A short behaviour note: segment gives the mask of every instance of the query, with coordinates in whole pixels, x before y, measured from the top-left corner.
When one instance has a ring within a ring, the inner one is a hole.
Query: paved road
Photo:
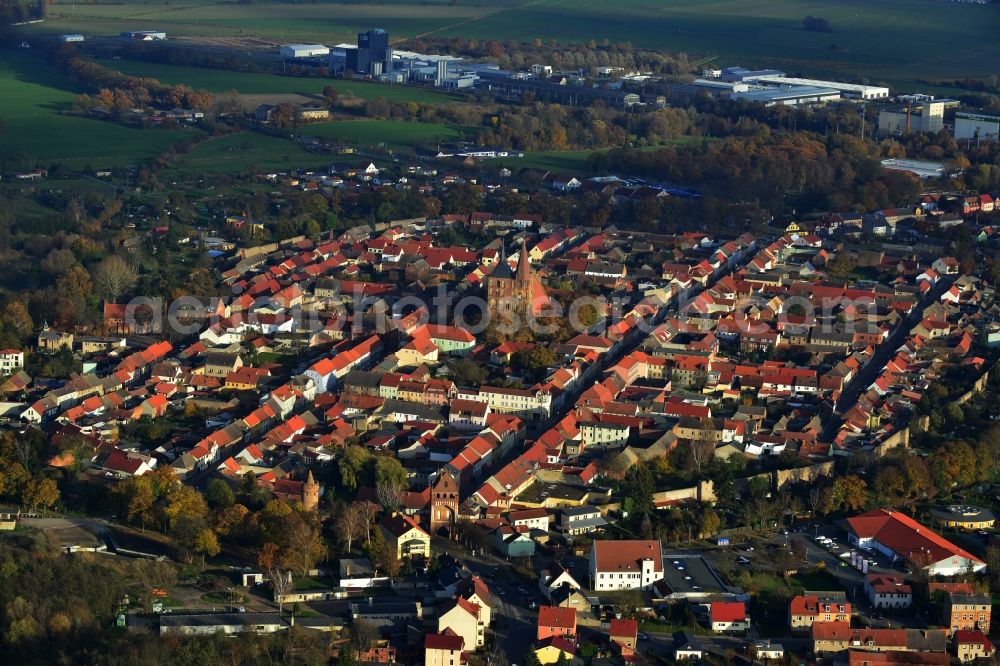
[[[472,555],[454,541],[435,538],[431,546],[435,552],[446,552],[460,561],[472,572],[485,580],[496,603],[491,608],[494,614],[493,628],[494,640],[492,649],[487,652],[487,662],[497,657],[498,649],[503,651],[510,663],[521,663],[525,653],[534,637],[537,623],[537,611],[527,609],[528,599],[539,599],[540,592],[518,577],[511,562],[497,556],[489,550]]]
[[[837,401],[833,414],[827,419],[819,441],[832,442],[840,428],[843,421],[843,415],[853,407],[862,393],[876,380],[888,361],[894,357],[896,351],[916,324],[922,319],[924,310],[938,299],[954,283],[954,278],[942,280],[924,296],[902,322],[898,324],[886,340],[877,347],[871,359],[848,384]]]

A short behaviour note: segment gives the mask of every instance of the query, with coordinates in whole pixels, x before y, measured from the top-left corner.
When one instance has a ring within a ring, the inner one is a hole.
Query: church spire
[[[522,236],[516,272],[516,279],[520,281],[528,281],[531,277],[531,271],[525,237]]]

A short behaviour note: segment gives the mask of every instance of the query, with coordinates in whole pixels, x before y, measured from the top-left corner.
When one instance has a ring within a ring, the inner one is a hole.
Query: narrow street
[[[862,393],[876,380],[884,367],[891,360],[914,326],[922,319],[924,310],[933,303],[937,302],[940,297],[954,283],[954,278],[939,281],[893,331],[887,339],[877,347],[871,359],[847,385],[837,402],[833,413],[824,425],[820,440],[826,442],[832,442],[840,428],[843,421],[843,415],[853,407]]]

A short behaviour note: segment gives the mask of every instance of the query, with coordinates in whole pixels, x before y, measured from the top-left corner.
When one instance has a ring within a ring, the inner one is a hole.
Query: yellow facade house
[[[396,554],[397,559],[409,558],[415,556],[430,557],[430,548],[431,536],[412,518],[399,512],[392,515],[384,517],[380,523],[380,528],[389,546]]]

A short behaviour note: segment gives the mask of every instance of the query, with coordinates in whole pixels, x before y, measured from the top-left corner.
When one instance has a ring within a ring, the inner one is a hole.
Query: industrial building
[[[280,47],[279,51],[280,55],[286,58],[303,58],[329,55],[330,49],[324,45],[318,44],[288,44]]]
[[[789,77],[784,72],[777,70],[749,70],[739,67],[732,67],[723,69],[719,78],[725,81],[754,83],[773,86],[802,86],[823,89],[832,89],[838,91],[841,98],[869,100],[885,99],[889,97],[889,89],[884,87],[844,83],[834,81]],[[706,73],[715,74],[717,70],[707,70]]]
[[[753,88],[745,92],[732,94],[732,98],[746,101],[763,103],[767,106],[783,105],[792,106],[806,104],[824,103],[841,99],[841,92],[834,89],[816,86],[800,85],[792,85],[773,88]]]
[[[946,176],[945,167],[943,163],[920,160],[903,159],[889,158],[881,161],[881,166],[886,169],[896,171],[901,171],[911,173],[923,179],[941,177]]]
[[[1000,116],[968,112],[958,112],[955,117],[954,130],[954,139],[961,140],[995,141],[1000,140]]]
[[[374,29],[358,34],[357,44],[356,48],[346,51],[346,69],[359,74],[377,76],[392,71],[392,52],[389,46],[389,35],[384,29]]]
[[[944,114],[946,105],[944,100],[930,100],[920,103],[881,109],[878,115],[878,135],[883,137],[905,134],[911,132],[925,132],[938,133],[944,126]]]
[[[868,100],[885,99],[889,97],[889,88],[883,87],[844,83],[832,81],[790,77],[774,75],[767,75],[749,79],[743,79],[761,83],[767,83],[785,86],[807,86],[833,89],[839,91],[842,97],[846,99],[855,99]]]
[[[705,93],[713,97],[719,97],[763,103],[768,106],[781,105],[793,105],[823,103],[842,99],[838,90],[813,86],[790,85],[784,86],[760,85],[739,80],[709,79],[697,79],[689,84],[674,84],[669,88],[672,94],[690,97],[699,93]]]
[[[143,31],[129,31],[123,32],[119,35],[125,39],[143,41],[151,41],[164,40],[168,37],[165,32],[159,31],[145,30]]]
[[[508,72],[500,70],[479,70],[477,86],[487,88],[498,101],[523,102],[526,94],[533,95],[535,100],[574,106],[584,106],[599,100],[613,107],[620,108],[629,108],[642,103],[642,99],[638,94],[581,85],[564,84],[550,80],[517,77]]]

